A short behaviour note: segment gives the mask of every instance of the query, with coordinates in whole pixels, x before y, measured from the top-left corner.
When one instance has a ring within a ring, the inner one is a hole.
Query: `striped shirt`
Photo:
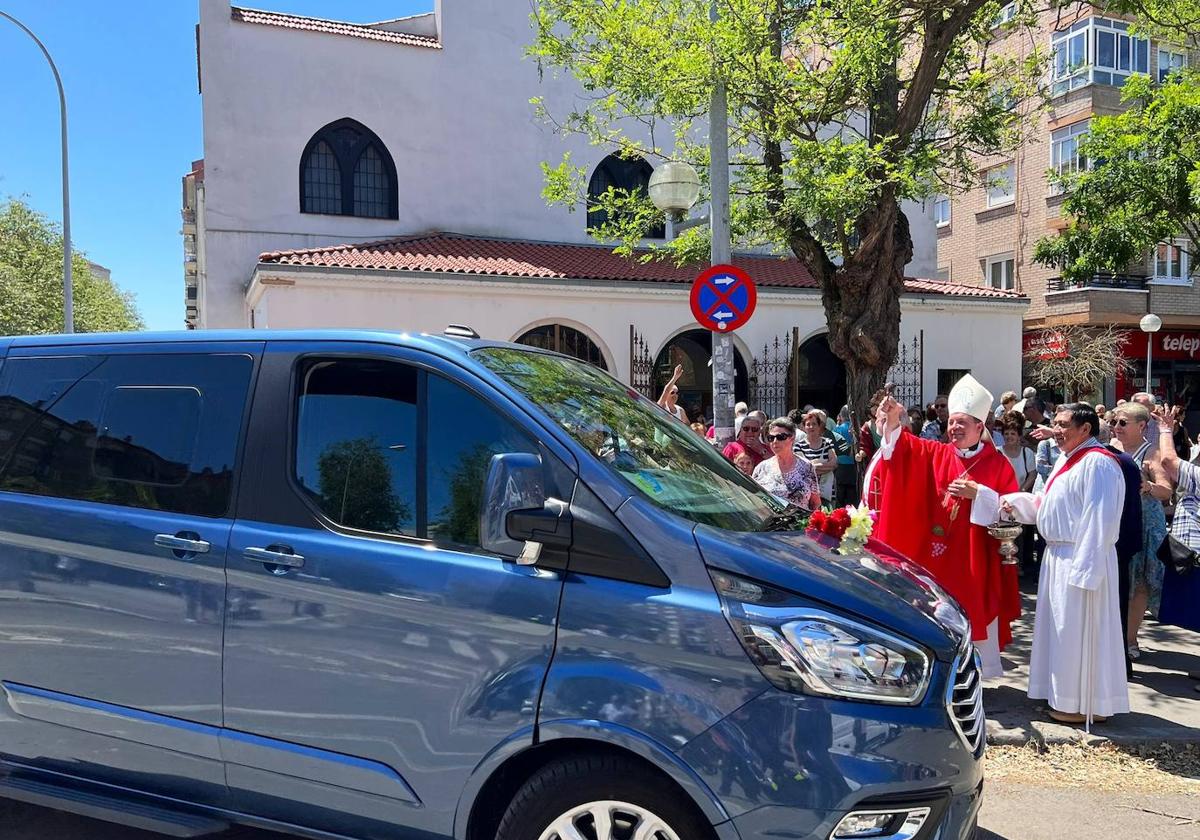
[[[818,445],[814,447],[809,443],[806,435],[798,434],[793,449],[798,456],[810,462],[815,466],[826,463],[826,459],[830,457],[829,452],[834,455],[833,460],[836,464],[836,452],[833,442],[827,438],[822,437]],[[827,501],[832,499],[835,482],[835,477],[832,471],[818,476],[821,498]]]

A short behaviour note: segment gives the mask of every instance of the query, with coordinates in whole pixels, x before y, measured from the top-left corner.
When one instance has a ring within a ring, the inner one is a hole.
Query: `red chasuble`
[[[989,622],[998,618],[998,639],[1001,649],[1011,641],[1010,623],[1021,615],[1017,566],[1002,566],[998,541],[987,533],[986,527],[970,523],[972,501],[947,494],[949,483],[961,477],[967,477],[1003,495],[1019,490],[1013,468],[1001,452],[985,440],[982,450],[972,458],[962,458],[953,445],[919,438],[906,431],[900,435],[890,460],[877,459],[867,495],[870,506],[880,513],[873,535],[926,568],[965,610],[971,622],[973,640],[986,639]]]

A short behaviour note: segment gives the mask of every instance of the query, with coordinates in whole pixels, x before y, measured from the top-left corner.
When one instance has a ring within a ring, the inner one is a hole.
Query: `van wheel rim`
[[[646,808],[628,803],[613,801],[595,801],[578,806],[556,818],[541,834],[539,840],[679,840],[678,836],[665,821]]]

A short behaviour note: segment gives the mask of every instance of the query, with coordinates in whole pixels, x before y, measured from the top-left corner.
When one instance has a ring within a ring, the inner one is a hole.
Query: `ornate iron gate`
[[[630,386],[643,395],[652,400],[656,400],[659,396],[653,393],[653,385],[654,361],[648,346],[643,338],[637,332],[634,326],[630,324]]]
[[[887,381],[894,384],[893,393],[896,399],[906,406],[918,405],[924,407],[923,392],[923,329],[910,342],[900,342],[896,358],[887,376]]]
[[[794,330],[763,345],[761,352],[752,361],[748,394],[750,408],[762,410],[770,418],[784,416],[795,401],[794,363],[795,347]]]

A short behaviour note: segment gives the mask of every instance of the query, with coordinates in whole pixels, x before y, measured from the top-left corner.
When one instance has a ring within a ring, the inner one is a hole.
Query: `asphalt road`
[[[1098,837],[1119,837],[1123,840],[1194,840],[1200,836],[1200,794],[1109,793],[1086,790],[1063,790],[997,782],[988,784],[978,840],[1094,840]],[[158,836],[0,800],[0,836],[8,840],[163,840]],[[282,835],[246,829],[236,829],[221,836],[220,840],[286,840]]]

